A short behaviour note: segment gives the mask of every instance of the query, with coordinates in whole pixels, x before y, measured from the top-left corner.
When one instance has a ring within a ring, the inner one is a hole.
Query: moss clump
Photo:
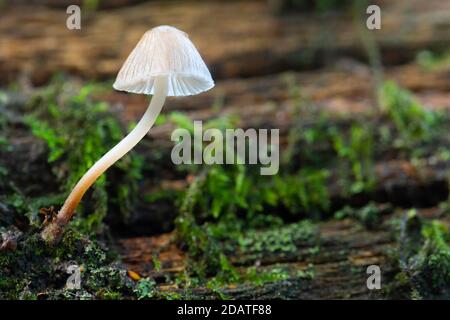
[[[245,272],[244,277],[243,275],[244,280],[258,286],[262,285],[268,282],[274,282],[286,280],[290,278],[289,272],[281,267],[273,267],[268,270],[259,270],[255,267],[249,267]]]
[[[406,148],[410,150],[424,142],[430,141],[439,124],[442,122],[442,114],[434,111],[428,111],[415,99],[410,92],[399,87],[395,82],[387,81],[380,89],[380,94],[385,113],[393,123],[397,132],[398,138],[394,140],[394,146],[401,148]]]
[[[13,238],[13,244],[0,254],[0,298],[9,299],[114,299],[134,297],[134,284],[127,276],[127,271],[117,263],[117,257],[93,237],[103,231],[103,220],[111,204],[116,204],[123,216],[129,213],[133,205],[135,192],[142,165],[139,157],[129,155],[96,184],[93,191],[88,194],[83,207],[79,208],[77,217],[73,222],[59,245],[50,248],[40,239],[39,232],[45,218],[50,218],[54,209],[44,210],[40,209],[62,204],[66,194],[86,170],[106,151],[122,138],[122,129],[117,120],[107,109],[105,104],[95,102],[88,97],[93,88],[88,85],[75,94],[67,92],[67,88],[62,85],[63,81],[50,84],[33,97],[28,105],[30,116],[25,119],[26,126],[21,126],[19,130],[30,130],[38,138],[44,140],[48,148],[48,159],[54,174],[48,174],[59,188],[48,188],[55,194],[33,193],[24,193],[15,184],[15,176],[8,176],[6,185],[0,185],[0,238]],[[66,282],[70,275],[67,270],[71,266],[78,266],[81,271],[81,289],[66,289]],[[0,136],[13,136],[7,119],[3,119],[3,111],[0,123]],[[0,145],[0,155],[4,155],[9,151],[6,143]],[[22,121],[21,115],[16,118]],[[7,167],[12,163],[5,162]],[[6,175],[10,168],[6,167]],[[16,111],[9,110],[8,114]]]
[[[288,213],[295,214],[313,215],[317,216],[320,212],[328,209],[330,202],[327,184],[330,171],[319,168],[308,167],[291,173],[286,170],[275,176],[260,176],[260,166],[248,166],[237,164],[221,165],[217,164],[200,167],[195,165],[186,166],[182,167],[187,173],[196,176],[201,176],[197,183],[197,192],[191,192],[190,201],[196,216],[199,220],[211,219],[219,222],[224,216],[227,220],[230,215],[239,215],[245,212],[245,220],[250,221],[258,214],[267,212],[283,207]],[[215,128],[222,130],[234,128],[239,120],[232,117],[226,116],[210,120],[203,125],[204,129]],[[192,121],[185,115],[176,112],[167,117],[178,126],[193,133]],[[225,157],[228,151],[224,149]]]
[[[293,214],[318,215],[322,211],[328,209],[329,197],[326,185],[328,174],[326,170],[308,168],[290,176],[260,176],[258,166],[249,167],[238,165],[216,165],[199,168],[194,166],[186,168],[189,173],[195,177],[179,201],[179,214],[176,220],[176,229],[179,242],[187,251],[189,259],[187,274],[183,283],[205,283],[205,278],[210,278],[209,285],[232,283],[245,281],[246,277],[230,263],[229,257],[239,249],[259,254],[263,252],[284,253],[295,251],[296,245],[310,237],[314,231],[311,223],[307,221],[282,228],[281,238],[278,230],[262,232],[262,236],[256,231],[247,234],[246,230],[252,230],[283,225],[282,219],[277,216],[280,207]],[[182,115],[176,114],[169,117],[178,125],[188,130],[192,130],[191,120]],[[206,123],[204,127],[214,126],[222,129],[232,127],[234,123],[229,119],[215,119],[213,123]]]
[[[439,52],[435,52],[424,50],[419,52],[416,56],[416,63],[423,68],[427,70],[446,70],[450,69],[450,51]]]
[[[263,231],[252,230],[244,231],[249,229],[249,224],[233,215],[222,216],[220,220],[213,223],[207,222],[201,223],[195,218],[193,210],[196,196],[201,187],[201,179],[205,177],[205,173],[199,175],[190,186],[182,203],[179,216],[176,221],[178,239],[187,249],[189,259],[188,268],[184,277],[179,281],[181,286],[188,286],[205,284],[214,291],[220,292],[220,287],[233,283],[249,282],[255,284],[271,281],[277,281],[284,278],[280,272],[264,272],[258,271],[258,276],[250,269],[246,272],[239,272],[230,262],[229,257],[239,249],[246,253],[260,255],[264,253],[271,253],[282,254],[295,252],[299,245],[315,242],[317,232],[316,226],[309,221],[304,221],[286,226]],[[276,226],[283,222],[277,222]]]
[[[68,96],[65,88],[55,82],[33,98],[30,103],[32,113],[26,118],[26,122],[35,136],[45,141],[48,147],[48,161],[52,164],[52,168],[60,186],[61,193],[67,194],[77,182],[98,159],[123,138],[123,131],[117,119],[108,111],[108,107],[105,103],[95,102],[90,98],[93,86],[85,86],[77,94]],[[138,185],[137,181],[141,177],[142,159],[133,153],[129,153],[112,168],[99,178],[81,206],[75,222],[80,230],[87,232],[100,232],[103,226],[102,222],[107,214],[109,205],[114,204],[123,218],[127,218],[135,203]]]
[[[115,298],[132,295],[133,283],[126,275],[126,271],[115,263],[115,257],[98,243],[89,239],[70,228],[65,234],[60,244],[54,247],[47,246],[40,237],[38,232],[31,232],[27,234],[18,243],[16,250],[2,252],[0,259],[0,299],[85,299],[89,298],[104,299]],[[67,279],[69,278],[68,269],[70,265],[76,265],[80,270],[81,280],[79,289],[65,289]]]
[[[374,163],[375,146],[374,139],[374,131],[372,127],[362,123],[360,124],[352,124],[348,132],[342,132],[335,127],[330,129],[331,133],[331,138],[333,147],[337,155],[340,174],[340,183],[344,191],[344,195],[353,194],[372,191],[375,185],[375,177],[373,169]]]
[[[334,213],[334,217],[339,220],[346,218],[350,218],[354,219],[367,229],[371,230],[375,229],[379,226],[382,221],[382,215],[391,212],[392,208],[389,206],[376,205],[373,201],[361,208],[355,208],[347,206]]]
[[[399,249],[396,256],[397,266],[401,270],[396,276],[395,288],[388,288],[387,293],[392,296],[404,298],[443,299],[450,299],[450,233],[447,227],[437,220],[427,221],[417,216],[416,212],[412,209],[400,223]]]
[[[283,227],[260,231],[254,230],[247,232],[240,237],[238,241],[240,249],[244,252],[249,253],[292,253],[298,250],[298,247],[314,243],[317,238],[318,232],[317,226],[307,220],[305,220],[298,223],[291,224]]]
[[[331,202],[329,192],[327,185],[330,174],[329,170],[321,169],[306,168],[300,170],[295,174],[290,175],[276,176],[273,183],[267,183],[266,188],[271,191],[270,205],[275,206],[284,207],[292,214],[304,213],[306,217],[320,217],[321,213],[328,210]]]

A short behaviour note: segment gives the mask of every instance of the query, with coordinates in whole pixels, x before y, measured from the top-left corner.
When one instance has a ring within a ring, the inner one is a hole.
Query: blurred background
[[[375,1],[382,9],[382,30],[367,30],[365,22],[369,15],[364,12],[369,4],[364,1],[303,0],[281,1],[132,1],[121,0],[113,1],[90,0],[82,1],[13,1],[3,0],[1,4],[0,55],[1,85],[21,84],[32,87],[46,85],[55,74],[63,73],[81,81],[112,81],[126,57],[145,31],[154,26],[165,24],[173,25],[187,32],[202,54],[218,84],[215,90],[202,96],[173,102],[167,109],[194,109],[199,113],[206,112],[213,101],[220,98],[227,108],[235,108],[256,118],[266,116],[262,113],[265,108],[252,106],[263,102],[287,102],[287,93],[279,79],[285,72],[322,70],[318,72],[293,74],[302,91],[312,99],[331,108],[362,108],[369,104],[367,92],[378,78],[383,66],[387,66],[387,74],[417,91],[427,91],[419,99],[447,102],[446,91],[435,95],[426,88],[446,84],[425,81],[422,70],[412,68],[394,69],[418,61],[428,65],[446,52],[449,40],[448,12],[447,3],[442,1]],[[125,116],[129,120],[136,119],[144,108],[146,96],[110,96],[111,101],[127,98]],[[66,7],[71,4],[78,4],[82,9],[81,30],[66,29]],[[331,68],[335,73],[324,73],[323,68]]]
[[[226,290],[232,297],[333,298],[374,296],[364,288],[365,266],[376,263],[386,266],[385,275],[396,290],[383,293],[384,297],[412,298],[412,292],[423,297],[449,297],[448,231],[442,233],[445,266],[409,265],[409,258],[419,254],[432,255],[437,251],[421,251],[423,243],[437,240],[421,238],[406,252],[391,225],[403,226],[404,241],[409,236],[408,221],[418,218],[425,228],[445,229],[449,225],[448,194],[450,79],[450,1],[391,0],[365,1],[312,0],[184,1],[95,0],[74,1],[56,0],[0,0],[0,207],[2,228],[14,225],[21,231],[43,222],[41,207],[59,207],[75,182],[105,152],[123,136],[143,114],[150,97],[113,91],[112,84],[119,69],[144,32],[158,25],[172,25],[188,33],[216,80],[215,88],[198,96],[168,99],[156,126],[132,153],[110,170],[86,196],[72,227],[101,239],[108,233],[126,265],[141,274],[159,277],[162,285],[168,285],[164,277],[184,270],[199,277],[221,276],[227,284],[235,268],[264,267],[274,286],[257,289]],[[280,173],[273,177],[260,177],[252,166],[175,166],[170,162],[171,132],[176,126],[191,129],[192,120],[203,120],[209,128],[280,128]],[[81,30],[68,30],[66,8],[73,3],[81,7]],[[366,9],[371,3],[381,7],[381,30],[368,30]],[[285,288],[275,281],[310,281],[304,286]],[[405,265],[418,273],[407,273],[405,282],[397,283],[394,276],[405,271]],[[442,282],[428,283],[431,273],[442,277]],[[394,249],[404,255],[391,259],[387,253]],[[163,263],[156,269],[155,253]],[[413,286],[419,273],[421,288]]]

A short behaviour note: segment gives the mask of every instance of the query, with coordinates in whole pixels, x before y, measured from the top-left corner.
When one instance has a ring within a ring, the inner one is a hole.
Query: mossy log
[[[383,222],[374,230],[366,230],[351,219],[339,221],[334,220],[320,223],[317,241],[311,244],[298,243],[296,251],[288,254],[272,252],[256,257],[251,254],[239,253],[230,258],[234,265],[241,269],[255,265],[261,270],[277,266],[282,266],[293,271],[301,272],[313,266],[314,276],[309,279],[296,278],[295,276],[285,280],[258,285],[247,283],[221,288],[222,293],[237,299],[271,299],[275,298],[294,299],[375,299],[386,297],[386,290],[369,290],[366,285],[368,275],[366,271],[368,265],[379,265],[382,273],[382,289],[396,286],[394,275],[398,271],[390,255],[397,246],[390,219],[404,213],[399,211],[393,215],[383,216]],[[127,267],[143,276],[150,276],[157,280],[162,290],[173,289],[165,284],[165,279],[183,271],[186,267],[186,254],[175,245],[173,234],[164,234],[156,237],[139,237],[118,240],[117,247]],[[450,219],[444,217],[438,208],[420,210],[418,214],[427,219],[438,218],[449,227]],[[218,296],[212,290],[205,288],[194,288],[192,294],[201,298],[213,298]],[[156,271],[152,262],[156,255],[161,263],[161,269]]]
[[[56,72],[64,71],[80,75],[85,78],[110,78],[115,76],[126,57],[145,31],[151,27],[163,24],[173,25],[189,33],[210,67],[216,79],[255,76],[295,69],[309,68],[321,65],[330,60],[330,56],[352,56],[363,59],[366,54],[348,11],[333,14],[295,13],[287,15],[273,15],[268,4],[263,1],[206,2],[170,3],[157,2],[143,3],[115,10],[83,11],[81,30],[67,30],[65,22],[68,17],[64,8],[49,8],[41,6],[5,6],[0,13],[0,61],[1,83],[5,84],[14,81],[18,75],[27,75],[36,84],[43,84]],[[384,62],[388,64],[403,62],[413,57],[420,48],[439,49],[449,43],[450,9],[448,4],[439,0],[408,2],[397,0],[393,1],[379,1],[383,11],[382,29],[372,33],[378,42]]]
[[[240,127],[271,127],[280,128],[282,145],[286,143],[286,134],[295,121],[291,111],[298,100],[289,95],[285,75],[278,75],[252,79],[220,81],[213,92],[188,99],[170,99],[165,112],[178,111],[186,112],[193,119],[199,120],[229,114],[236,114],[241,118]],[[386,161],[380,158],[375,167],[376,176],[378,183],[374,193],[356,196],[351,199],[341,197],[338,184],[330,184],[332,203],[334,208],[341,206],[346,200],[356,205],[361,205],[371,200],[382,202],[390,202],[403,206],[431,206],[445,199],[448,189],[447,168],[445,164],[424,165],[419,167],[414,166],[406,161]],[[45,144],[33,136],[23,123],[20,106],[27,100],[25,96],[12,95],[3,113],[12,123],[12,130],[7,136],[13,152],[2,154],[2,163],[10,172],[11,179],[26,196],[37,196],[59,191],[47,159]],[[352,113],[354,118],[371,108],[370,101],[365,98],[370,90],[366,75],[352,68],[350,80],[347,72],[341,70],[329,71],[325,70],[315,73],[292,73],[288,74],[304,91],[308,101],[318,108],[339,113]],[[395,68],[388,72],[388,76],[401,82],[405,87],[414,91],[416,95],[427,107],[438,108],[448,108],[448,98],[450,87],[445,71],[424,71],[416,65]],[[173,203],[168,202],[155,204],[142,203],[132,212],[126,229],[131,233],[170,231],[173,226],[172,222],[175,215]],[[149,195],[159,190],[180,190],[187,186],[187,181],[174,174],[170,162],[162,161],[154,166],[163,166],[152,174],[153,179],[143,181],[141,188],[142,194]],[[141,95],[126,95],[111,92],[98,94],[95,99],[110,102],[112,107],[122,118],[124,123],[129,122],[143,110],[147,104]],[[174,127],[170,124],[165,124],[152,129],[147,139],[137,147],[137,151],[143,155],[152,155],[156,149],[167,155],[171,149],[170,133]],[[225,99],[218,113],[209,106],[222,95]],[[272,101],[271,105],[263,101]],[[120,105],[127,107],[121,110]]]
[[[388,202],[401,206],[432,206],[444,200],[448,193],[448,164],[431,159],[426,159],[419,165],[413,165],[405,160],[393,160],[379,159],[374,165],[375,179],[377,183],[373,192],[351,196],[344,195],[338,182],[339,171],[331,171],[332,179],[328,188],[330,195],[332,208],[338,208],[346,203],[357,205],[363,205],[369,201]],[[47,161],[46,145],[31,134],[18,117],[17,120],[12,113],[9,117],[16,123],[6,137],[8,140],[12,151],[3,151],[1,164],[9,170],[9,178],[21,191],[26,196],[34,197],[58,192],[58,187],[50,165]],[[157,202],[157,204],[142,203],[131,213],[127,229],[132,233],[168,231],[173,227],[172,222],[176,211],[172,202]],[[173,173],[167,165],[167,161],[153,164],[159,167],[157,179],[145,180],[141,185],[141,194],[150,195],[156,191],[165,190],[181,190],[188,186],[188,181]],[[164,143],[164,149],[158,142],[166,139],[157,140],[153,139],[146,142],[137,149],[142,155],[151,154],[157,148],[166,154],[170,153],[169,143]]]
[[[196,96],[185,98],[168,98],[161,114],[168,114],[175,111],[183,112],[193,120],[201,120],[205,121],[214,117],[233,116],[238,117],[238,126],[242,128],[261,127],[280,128],[281,144],[285,143],[286,134],[292,124],[298,120],[295,116],[295,110],[304,109],[312,111],[325,111],[335,115],[358,114],[375,109],[373,100],[369,98],[372,94],[373,89],[370,71],[367,67],[353,60],[342,60],[336,64],[335,68],[323,69],[312,72],[290,72],[245,79],[218,80],[214,89]],[[450,108],[450,83],[448,79],[448,70],[427,70],[415,64],[389,68],[385,73],[386,79],[397,81],[403,88],[413,92],[416,98],[427,108],[437,110]],[[112,110],[117,111],[124,123],[135,121],[143,114],[148,103],[146,95],[126,94],[111,90],[107,90],[93,96],[96,100],[109,102]],[[175,126],[171,122],[153,127],[148,136],[156,145],[164,148],[173,145],[169,138]]]

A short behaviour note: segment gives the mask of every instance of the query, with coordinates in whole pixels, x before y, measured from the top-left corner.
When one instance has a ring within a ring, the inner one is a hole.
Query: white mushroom
[[[85,193],[101,174],[133,148],[148,132],[153,125],[163,106],[166,96],[183,96],[194,95],[208,90],[215,86],[209,71],[196,48],[185,33],[171,26],[159,26],[146,32],[129,56],[119,72],[113,87],[118,90],[137,93],[153,95],[150,103],[142,118],[131,132],[121,141],[92,166],[76,185],[70,194],[53,222],[46,227],[42,233],[42,237],[49,243],[54,243],[59,240],[66,224],[70,221],[75,209]]]

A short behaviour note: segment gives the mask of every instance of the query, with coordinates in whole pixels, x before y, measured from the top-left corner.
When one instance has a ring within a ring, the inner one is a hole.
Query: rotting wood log
[[[214,90],[198,95],[186,98],[168,98],[162,113],[166,114],[175,111],[182,111],[193,120],[204,120],[227,115],[235,115],[240,119],[239,126],[243,128],[267,127],[278,128],[283,136],[295,120],[294,110],[309,103],[308,108],[327,111],[333,114],[356,114],[374,109],[370,96],[372,90],[369,70],[354,61],[347,61],[342,64],[338,63],[334,69],[325,69],[312,72],[292,72],[247,79],[235,79],[218,81]],[[397,82],[404,88],[412,91],[420,102],[429,109],[450,109],[450,83],[447,70],[425,70],[414,64],[387,69],[386,78]],[[142,115],[148,103],[146,95],[124,94],[112,90],[97,94],[94,99],[108,102],[113,110],[117,111],[125,124],[134,121]],[[149,132],[149,138],[162,146],[171,144],[170,137],[175,125],[168,123],[156,126]],[[300,91],[301,97],[296,97],[289,93],[293,88]]]
[[[351,198],[343,197],[340,186],[337,182],[338,172],[332,172],[332,182],[329,187],[333,207],[339,207],[346,201],[355,205],[361,205],[371,200],[382,202],[391,202],[398,205],[407,206],[431,206],[445,199],[448,192],[448,163],[440,162],[435,159],[424,159],[423,164],[418,167],[404,160],[387,160],[380,159],[374,166],[375,176],[377,186],[374,192],[370,194],[358,195]],[[38,196],[40,190],[47,192],[52,190],[57,191],[57,185],[51,169],[46,159],[46,148],[44,144],[33,137],[17,118],[14,130],[7,138],[13,151],[14,157],[10,157],[5,153],[1,164],[8,168],[11,180],[28,196]],[[175,214],[175,209],[171,203],[158,203],[158,211],[154,206],[147,204],[142,204],[131,215],[127,229],[138,234],[149,230],[149,226],[158,226],[152,231],[169,230],[173,227],[171,221]],[[173,174],[173,170],[168,167],[158,171],[160,175],[158,182],[154,179],[144,181],[141,186],[142,194],[150,194],[159,190],[180,190],[187,187],[188,183],[185,179]],[[145,141],[145,143],[136,150],[144,155],[149,154],[157,147],[156,141]],[[166,162],[162,160],[161,165],[167,166]],[[160,224],[165,221],[163,228]],[[171,150],[166,148],[166,153]],[[40,188],[44,184],[46,188]]]
[[[183,112],[193,120],[204,120],[227,115],[236,115],[240,119],[239,126],[243,128],[268,126],[272,128],[279,128],[282,135],[286,132],[295,120],[294,115],[296,107],[307,105],[314,110],[322,110],[336,114],[357,114],[374,108],[371,98],[370,70],[356,62],[347,60],[337,64],[334,69],[323,69],[312,72],[291,72],[247,79],[218,80],[214,89],[200,95],[184,98],[168,98],[161,114],[177,111]],[[450,83],[447,70],[425,70],[416,64],[389,68],[386,72],[386,78],[397,82],[404,88],[412,91],[420,102],[429,109],[450,109]],[[140,118],[148,104],[148,97],[144,95],[122,93],[106,88],[93,95],[95,100],[109,103],[111,109],[118,114],[125,125]],[[166,147],[171,146],[170,135],[175,126],[169,123],[153,127],[148,136],[157,146]],[[23,106],[35,90],[31,89],[20,94],[8,94],[10,109]],[[75,80],[72,84],[75,92],[81,88],[81,84]],[[294,89],[300,91],[301,97],[296,97],[288,91]]]
[[[402,207],[427,207],[434,206],[447,199],[449,182],[448,180],[449,164],[443,163],[432,165],[425,164],[419,168],[406,161],[394,160],[376,163],[374,168],[376,185],[372,192],[352,195],[346,195],[342,193],[342,188],[337,179],[339,172],[332,171],[333,178],[328,186],[330,201],[330,211],[340,209],[345,205],[362,206],[371,201],[382,203],[389,203]],[[164,224],[163,230],[173,229],[173,222],[176,216],[176,208],[169,203],[162,202],[156,211],[154,206],[149,204],[143,205],[132,213],[126,226],[129,234],[153,233],[162,220]],[[142,193],[150,195],[156,191],[181,190],[188,187],[189,182],[185,179],[166,180],[157,185],[143,186]],[[276,208],[270,208],[271,212],[277,212]]]
[[[406,206],[431,206],[445,199],[448,192],[448,164],[436,162],[432,159],[424,162],[423,166],[415,167],[406,161],[398,160],[387,160],[379,159],[374,168],[378,187],[370,194],[357,195],[349,198],[341,194],[341,188],[337,182],[338,172],[332,172],[332,182],[329,186],[330,194],[332,201],[332,208],[338,208],[346,202],[355,205],[362,205],[371,200],[382,202],[391,202],[397,205]],[[46,193],[52,190],[57,191],[57,185],[49,164],[46,159],[45,145],[33,137],[14,114],[9,114],[15,123],[13,132],[6,137],[10,142],[15,157],[3,156],[1,163],[10,170],[11,179],[22,191],[26,196],[37,196],[43,189]],[[155,204],[141,203],[131,214],[125,229],[128,234],[135,234],[152,233],[171,230],[176,212],[173,203],[159,202]],[[160,161],[161,168],[157,171],[160,180],[153,179],[145,180],[141,185],[141,193],[148,196],[159,190],[179,190],[187,187],[188,183],[185,179],[175,175],[169,161]],[[136,150],[143,155],[151,155],[156,148],[168,154],[170,150],[170,143],[160,144],[165,138],[158,139],[148,139]],[[123,226],[122,222],[118,222],[118,226]],[[40,186],[45,185],[45,189]]]
[[[56,72],[64,71],[90,79],[114,77],[128,54],[145,31],[151,27],[163,24],[173,25],[189,33],[210,67],[216,79],[235,77],[247,77],[274,73],[287,70],[309,68],[324,64],[332,56],[351,56],[362,59],[366,54],[348,12],[326,15],[303,13],[275,16],[265,1],[206,2],[170,3],[157,2],[144,3],[115,10],[104,10],[96,12],[83,12],[81,30],[68,30],[65,25],[67,15],[64,8],[58,9],[39,6],[7,6],[0,11],[0,82],[4,84],[14,81],[19,74],[29,76],[35,84],[43,84]],[[379,1],[383,9],[383,28],[373,33],[378,42],[385,63],[399,63],[412,58],[420,48],[442,48],[450,42],[450,6],[441,0],[419,1]]]
[[[284,281],[268,283],[260,286],[245,283],[231,286],[222,290],[224,294],[239,299],[268,299],[272,298],[293,299],[364,299],[382,298],[381,292],[377,290],[371,291],[366,286],[367,277],[366,268],[370,265],[379,265],[382,271],[382,283],[383,287],[390,284],[394,281],[393,277],[397,271],[389,258],[389,252],[396,248],[395,238],[389,223],[389,219],[395,216],[399,216],[404,213],[400,211],[383,218],[384,222],[376,230],[366,230],[349,218],[341,221],[332,220],[319,223],[319,242],[307,245],[298,244],[297,250],[290,254],[272,252],[259,256],[257,260],[246,254],[238,254],[231,258],[234,265],[241,269],[245,266],[258,265],[262,270],[280,266],[294,272],[304,271],[313,266],[314,274],[313,279],[301,279],[293,277]],[[138,237],[119,240],[116,247],[120,253],[124,264],[130,269],[139,273],[143,276],[150,276],[157,280],[162,290],[175,289],[165,283],[166,276],[172,278],[186,268],[186,253],[180,250],[174,243],[174,233],[151,237]],[[418,210],[419,215],[428,219],[438,219],[450,226],[450,219],[443,217],[441,211],[437,208]],[[192,293],[201,298],[211,298],[218,297],[211,290],[204,288],[194,288]],[[152,263],[154,255],[161,261],[161,268],[157,272]]]

